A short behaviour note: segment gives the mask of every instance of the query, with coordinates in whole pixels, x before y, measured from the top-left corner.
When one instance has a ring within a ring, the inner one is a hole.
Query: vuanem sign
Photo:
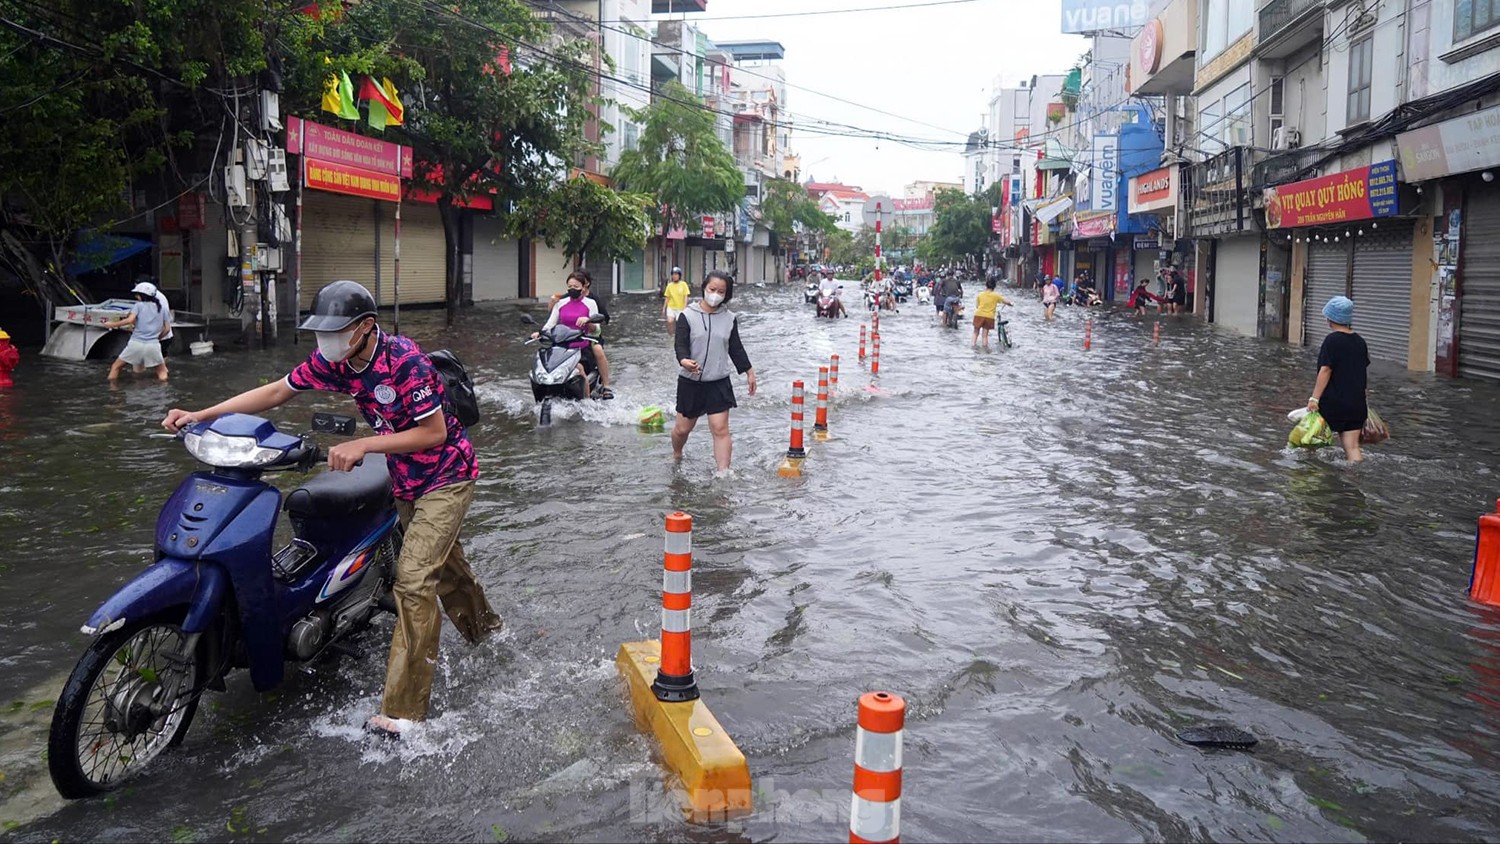
[[[1327,176],[1268,188],[1264,190],[1266,228],[1273,229],[1330,224],[1397,215],[1397,185],[1395,160],[1387,160],[1372,165]]]
[[[1097,211],[1116,211],[1118,207],[1118,137],[1114,135],[1097,135],[1093,140],[1092,152],[1093,168],[1090,176],[1091,196],[1091,209]]]
[[[1179,192],[1179,168],[1173,166],[1161,168],[1132,178],[1129,181],[1128,213],[1132,214],[1143,213],[1172,208],[1177,205]]]
[[[1150,19],[1150,4],[1145,0],[1062,0],[1062,32],[1066,34],[1077,34],[1111,30],[1128,29],[1145,25]]]

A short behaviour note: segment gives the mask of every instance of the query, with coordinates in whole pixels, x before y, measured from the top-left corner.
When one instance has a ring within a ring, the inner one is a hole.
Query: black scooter
[[[568,345],[583,339],[597,345],[597,340],[587,336],[583,330],[559,324],[538,333],[538,338],[526,340],[527,345],[540,344],[529,377],[535,400],[540,404],[539,425],[550,426],[552,417],[551,406],[554,401],[561,400],[580,402],[587,398],[598,400],[603,398],[602,387],[593,354],[585,355],[583,348],[572,348]],[[529,314],[521,314],[521,321],[528,325],[538,325]],[[602,322],[603,316],[597,315],[589,319],[591,323]]]

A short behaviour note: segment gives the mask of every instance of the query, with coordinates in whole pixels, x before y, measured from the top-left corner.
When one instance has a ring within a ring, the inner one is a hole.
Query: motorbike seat
[[[283,509],[295,517],[327,519],[346,517],[393,505],[391,483],[386,462],[381,455],[369,455],[363,463],[349,472],[325,471],[292,491],[286,498]]]

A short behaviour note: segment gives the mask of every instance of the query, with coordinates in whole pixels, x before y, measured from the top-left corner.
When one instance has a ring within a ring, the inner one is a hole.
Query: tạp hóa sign
[[[1274,229],[1331,224],[1397,215],[1396,160],[1388,160],[1368,166],[1323,177],[1267,188],[1264,193],[1267,229]]]

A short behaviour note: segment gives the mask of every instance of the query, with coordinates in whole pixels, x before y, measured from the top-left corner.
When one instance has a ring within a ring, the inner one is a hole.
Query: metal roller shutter
[[[1308,245],[1307,265],[1305,273],[1303,311],[1305,345],[1319,345],[1326,333],[1326,320],[1322,315],[1322,309],[1331,297],[1346,294],[1348,281],[1348,257],[1347,246],[1344,242],[1332,243],[1313,240]]]
[[[1353,239],[1354,261],[1352,299],[1356,302],[1354,328],[1366,340],[1372,360],[1397,362],[1404,366],[1408,362],[1411,315],[1411,294],[1413,267],[1412,244],[1415,223],[1410,220],[1394,220]]]
[[[442,303],[446,301],[446,284],[445,241],[440,214],[435,204],[407,202],[402,204],[400,297],[402,305]],[[383,288],[390,288],[394,273],[394,210],[383,209],[381,227]],[[391,296],[391,291],[383,290],[384,296]]]
[[[1464,216],[1457,326],[1458,368],[1460,376],[1500,381],[1500,194],[1490,189],[1471,193]]]
[[[374,200],[312,190],[307,190],[303,199],[301,309],[308,310],[316,293],[329,283],[343,278],[357,281],[375,291],[375,259],[376,253]]]

